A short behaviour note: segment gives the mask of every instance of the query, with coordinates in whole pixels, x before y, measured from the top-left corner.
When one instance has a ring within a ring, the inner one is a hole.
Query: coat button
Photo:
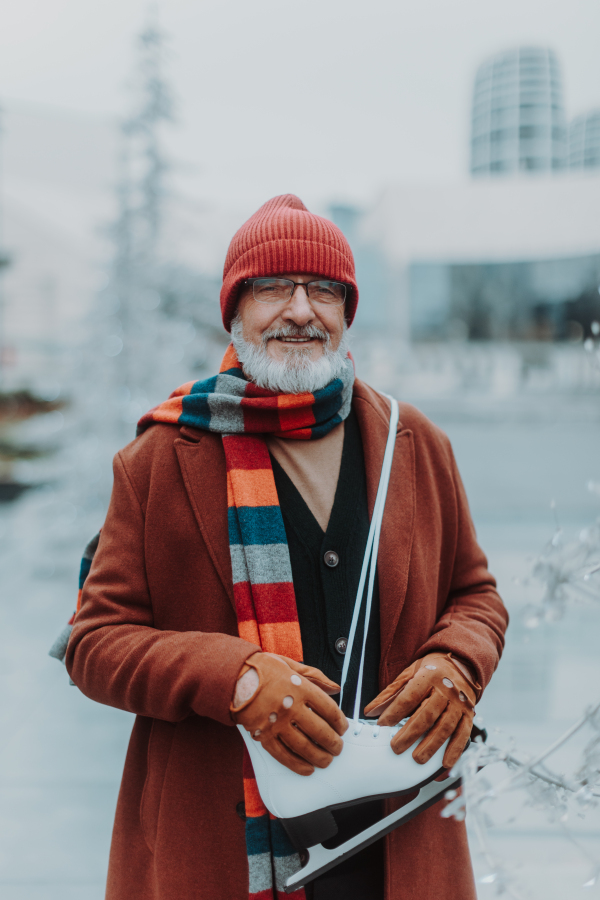
[[[344,655],[347,649],[348,639],[344,637],[341,637],[336,640],[334,645],[336,650],[339,654]]]
[[[328,567],[332,568],[336,567],[339,563],[339,556],[334,550],[326,551],[323,558],[325,563]]]
[[[236,813],[244,822],[247,818],[245,808],[245,802],[240,800],[236,806]]]

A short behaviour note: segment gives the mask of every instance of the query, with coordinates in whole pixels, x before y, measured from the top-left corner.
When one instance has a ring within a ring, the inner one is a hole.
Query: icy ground
[[[79,553],[103,516],[96,503],[79,506],[77,481],[68,472],[79,465],[77,456],[63,458],[59,482],[27,495],[11,507],[0,508],[0,632],[2,639],[0,674],[0,894],[3,900],[102,900],[113,814],[132,716],[91,702],[70,686],[64,668],[46,655],[51,642],[71,613],[75,599]],[[576,533],[600,512],[585,486],[589,478],[600,482],[600,414],[580,416],[546,396],[535,400],[528,415],[493,415],[493,409],[456,415],[450,403],[425,408],[451,436],[468,492],[480,539],[513,617],[504,660],[480,708],[487,725],[515,738],[520,749],[531,754],[556,738],[600,692],[598,653],[600,610],[583,607],[569,612],[564,622],[530,631],[523,626],[520,611],[536,590],[513,581],[526,576],[531,562],[554,532],[550,501],[555,499],[561,526]],[[515,796],[515,809],[498,813],[499,827],[493,831],[494,851],[514,864],[522,896],[540,900],[570,900],[580,894],[598,896],[600,888],[582,889],[591,865],[544,815],[523,807],[524,797]],[[600,816],[593,814],[576,825],[583,844],[593,853],[600,855]],[[473,855],[478,879],[493,876],[473,841]],[[481,900],[495,895],[493,881],[480,883]],[[101,454],[93,465],[107,466]]]

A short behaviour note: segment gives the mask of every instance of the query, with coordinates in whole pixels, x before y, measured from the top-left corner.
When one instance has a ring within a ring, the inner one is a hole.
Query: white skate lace
[[[389,431],[382,466],[381,474],[368,537],[346,650],[341,678],[340,707],[342,706],[343,692],[348,673],[367,575],[369,575],[362,646],[353,714],[354,734],[358,735],[363,727],[360,718],[360,704],[362,689],[367,635],[369,625],[381,527],[395,445],[396,434],[399,417],[399,409],[397,401],[385,393],[391,404]],[[377,738],[379,730],[372,735]]]

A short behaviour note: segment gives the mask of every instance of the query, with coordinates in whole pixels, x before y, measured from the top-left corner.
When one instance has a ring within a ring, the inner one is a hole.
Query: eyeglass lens
[[[274,303],[288,301],[292,296],[296,285],[292,280],[277,278],[258,278],[253,283],[253,292],[255,300],[262,302],[269,302]],[[340,305],[344,303],[346,294],[346,285],[335,281],[322,280],[303,284],[310,300],[325,304]]]

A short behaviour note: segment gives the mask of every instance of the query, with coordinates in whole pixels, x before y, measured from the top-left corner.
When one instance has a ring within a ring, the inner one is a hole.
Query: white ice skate
[[[390,427],[348,641],[341,681],[340,706],[351,656],[365,583],[368,578],[365,624],[353,719],[343,737],[344,748],[325,770],[317,768],[310,776],[301,776],[278,762],[242,726],[238,725],[249,752],[261,797],[269,812],[280,819],[296,849],[303,851],[304,866],[287,880],[285,891],[291,893],[413,817],[439,799],[443,793],[457,785],[461,779],[452,777],[436,783],[435,778],[443,772],[442,760],[448,741],[423,765],[416,763],[411,754],[422,738],[401,755],[396,755],[389,744],[404,722],[396,726],[378,726],[375,720],[361,719],[359,713],[368,623],[370,615],[380,531],[394,449],[399,412],[397,401],[390,397],[391,403]],[[332,811],[373,800],[405,795],[417,792],[417,798],[337,847],[323,846],[337,835],[338,829]]]

